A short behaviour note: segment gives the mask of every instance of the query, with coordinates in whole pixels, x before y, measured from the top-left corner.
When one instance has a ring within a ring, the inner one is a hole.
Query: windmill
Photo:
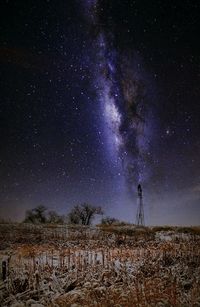
[[[144,217],[143,199],[142,192],[142,188],[140,184],[138,186],[138,198],[139,202],[136,216],[136,225],[139,226],[145,226]]]

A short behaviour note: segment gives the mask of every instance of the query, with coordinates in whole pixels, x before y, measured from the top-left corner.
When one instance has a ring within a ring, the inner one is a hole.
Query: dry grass
[[[45,226],[4,225],[1,229],[0,242],[2,247],[6,240],[7,247],[1,251],[1,258],[8,256],[8,273],[7,280],[0,285],[0,306],[10,306],[16,301],[24,303],[29,299],[33,299],[46,306],[70,306],[75,303],[79,306],[191,306],[200,306],[200,251],[199,247],[200,239],[199,227],[185,228],[171,228],[167,227],[138,229],[132,226],[108,226],[100,229],[84,227],[68,227],[61,226],[57,227]]]

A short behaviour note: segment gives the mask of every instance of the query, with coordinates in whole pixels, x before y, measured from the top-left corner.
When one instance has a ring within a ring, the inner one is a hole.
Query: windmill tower
[[[139,226],[145,226],[144,217],[143,199],[142,194],[142,188],[140,184],[138,186],[138,198],[139,202],[136,216],[136,225]]]

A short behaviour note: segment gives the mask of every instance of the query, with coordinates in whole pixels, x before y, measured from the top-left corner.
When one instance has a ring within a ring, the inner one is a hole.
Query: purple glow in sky
[[[107,148],[112,156],[115,157],[115,161],[120,159],[122,168],[121,172],[126,178],[129,186],[132,187],[139,182],[144,182],[149,177],[150,169],[149,145],[153,137],[152,130],[152,120],[149,115],[153,112],[145,93],[148,89],[145,79],[147,75],[143,68],[138,71],[134,65],[136,55],[133,51],[128,54],[119,54],[112,45],[112,35],[105,35],[103,30],[100,25],[98,34],[96,38],[96,63],[93,83],[95,84],[97,98],[101,104],[103,118],[102,118],[104,130],[108,145]],[[142,63],[137,62],[138,68]],[[93,6],[90,6],[90,12]]]

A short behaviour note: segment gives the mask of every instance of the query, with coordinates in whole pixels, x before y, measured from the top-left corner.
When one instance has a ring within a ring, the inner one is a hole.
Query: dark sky
[[[0,3],[0,87],[0,216],[19,220],[23,218],[26,210],[42,204],[63,214],[68,212],[76,203],[88,202],[104,208],[106,214],[134,223],[137,206],[137,184],[142,183],[144,193],[145,219],[147,224],[200,224],[200,90],[199,1],[184,1],[105,0],[11,1],[7,0]]]

